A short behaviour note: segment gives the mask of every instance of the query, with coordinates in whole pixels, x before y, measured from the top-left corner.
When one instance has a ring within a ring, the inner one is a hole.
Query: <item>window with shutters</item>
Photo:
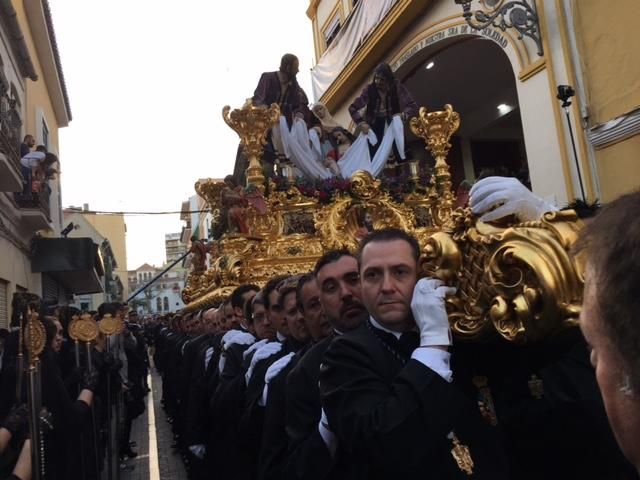
[[[0,328],[4,328],[8,329],[9,327],[8,299],[8,282],[4,280],[0,279]]]

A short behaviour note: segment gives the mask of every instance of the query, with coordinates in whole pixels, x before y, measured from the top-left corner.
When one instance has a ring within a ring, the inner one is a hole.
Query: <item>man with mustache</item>
[[[318,260],[314,269],[315,285],[318,300],[324,315],[334,329],[306,353],[287,377],[286,404],[287,417],[286,428],[289,445],[282,478],[308,479],[348,478],[349,467],[348,456],[336,451],[337,445],[333,435],[321,420],[322,416],[319,385],[320,365],[324,354],[335,336],[356,328],[366,320],[368,313],[360,300],[361,294],[357,260],[348,250],[335,250],[327,253]],[[316,293],[308,297],[301,295],[304,312],[311,309]]]
[[[325,354],[320,370],[320,386],[322,407],[326,415],[326,425],[334,433],[341,451],[347,452],[354,469],[347,478],[385,479],[390,478],[465,478],[507,478],[504,458],[493,433],[480,415],[475,398],[470,398],[454,383],[449,350],[452,343],[444,299],[453,290],[435,279],[418,279],[419,246],[416,240],[404,231],[393,229],[374,231],[362,241],[359,256],[359,270],[362,288],[362,301],[371,316],[363,325],[334,339]]]

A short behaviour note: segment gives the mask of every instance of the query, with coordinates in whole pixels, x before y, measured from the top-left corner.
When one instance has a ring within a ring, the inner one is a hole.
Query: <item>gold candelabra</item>
[[[222,111],[223,119],[239,136],[249,163],[246,172],[246,178],[247,186],[253,185],[264,193],[264,183],[265,179],[261,162],[261,158],[266,141],[266,137],[269,130],[276,125],[280,116],[280,110],[277,104],[273,104],[269,107],[253,105],[250,98],[241,109],[231,110],[231,106],[225,106]]]
[[[424,107],[420,108],[418,117],[412,118],[410,122],[411,132],[425,140],[427,150],[432,154],[435,160],[434,174],[432,178],[432,190],[429,194],[437,196],[437,202],[433,203],[434,207],[432,211],[434,222],[448,232],[453,228],[451,217],[454,205],[454,196],[452,190],[451,177],[446,159],[451,145],[449,141],[451,137],[457,130],[460,124],[459,114],[455,112],[450,104],[446,104],[443,111],[430,112]]]

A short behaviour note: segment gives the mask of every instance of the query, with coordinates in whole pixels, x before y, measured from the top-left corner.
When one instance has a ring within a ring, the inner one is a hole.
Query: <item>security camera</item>
[[[563,108],[569,107],[571,104],[570,98],[575,97],[575,91],[572,86],[566,85],[559,85],[557,88],[557,98],[563,102],[562,105]]]

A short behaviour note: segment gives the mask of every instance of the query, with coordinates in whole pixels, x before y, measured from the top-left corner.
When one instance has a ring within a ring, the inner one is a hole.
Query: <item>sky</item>
[[[305,13],[309,2],[305,0],[238,0],[221,2],[210,0],[111,0],[107,2],[67,0],[49,0],[73,117],[69,126],[60,130],[59,145],[63,207],[87,204],[93,211],[163,212],[180,210],[182,202],[195,195],[194,184],[198,178],[218,178],[232,173],[238,141],[238,135],[224,123],[221,112],[225,104],[237,109],[251,96],[262,72],[277,70],[282,53],[295,53],[300,59],[299,82],[311,99],[310,69],[313,65],[313,38],[311,22]],[[182,225],[178,214],[154,216],[126,216],[128,269],[135,269],[145,262],[159,266],[165,261],[164,234],[181,231]]]

